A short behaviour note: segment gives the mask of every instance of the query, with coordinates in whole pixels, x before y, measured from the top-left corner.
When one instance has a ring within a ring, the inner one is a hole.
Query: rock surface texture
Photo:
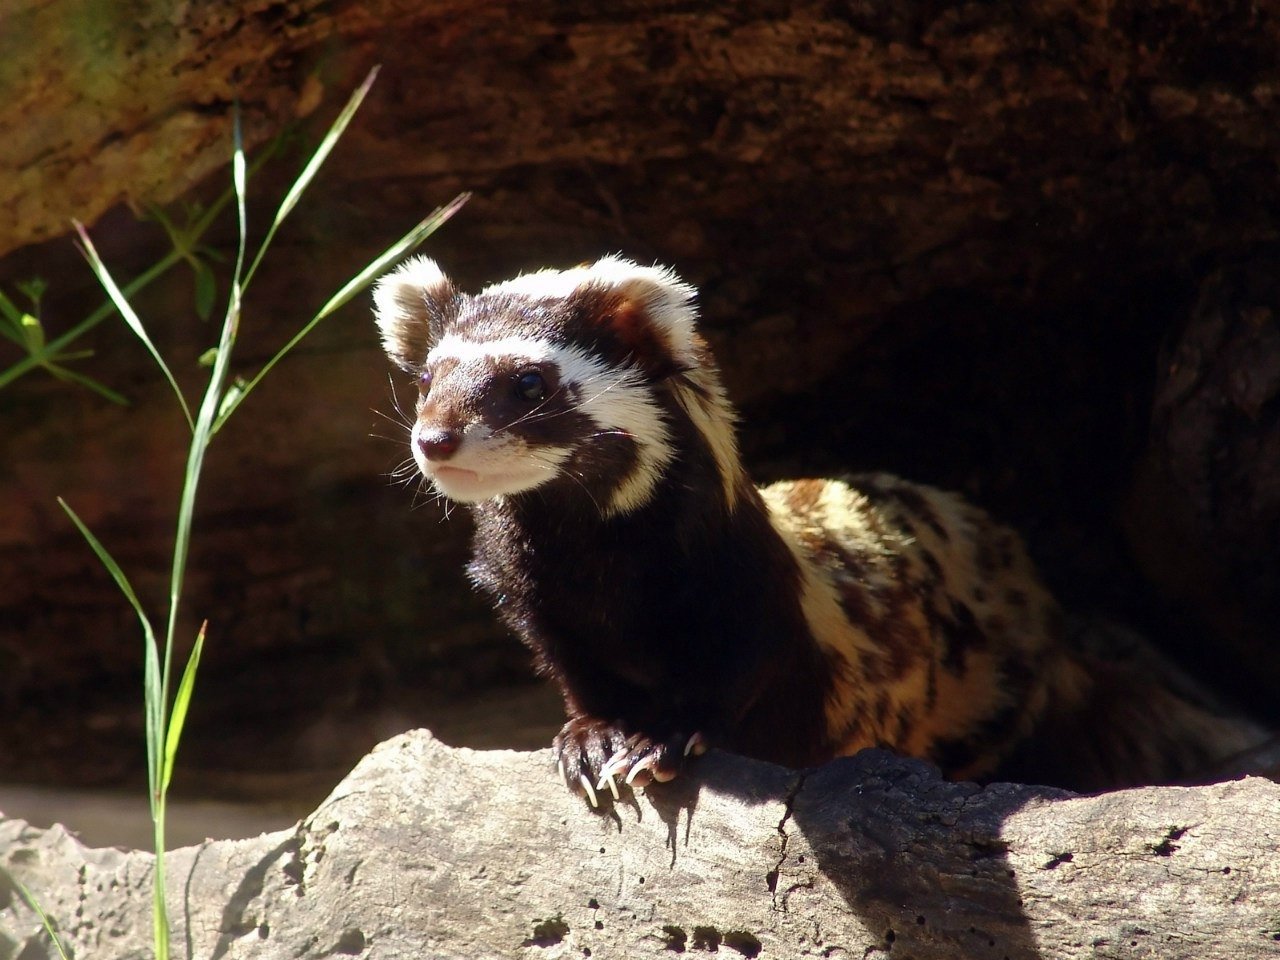
[[[947,783],[926,766],[874,751],[801,774],[715,752],[701,759],[693,776],[593,815],[566,793],[550,771],[549,754],[452,750],[421,731],[382,743],[295,830],[175,850],[167,862],[174,943],[179,955],[210,958],[477,958],[658,957],[707,951],[728,957],[909,957],[918,959],[1066,960],[1070,958],[1259,958],[1280,956],[1280,786],[1257,778],[1197,788],[1140,789],[1087,798],[1033,787]],[[58,828],[41,833],[16,820],[0,822],[0,862],[37,897],[73,957],[118,960],[150,956],[150,854],[86,848]],[[36,915],[7,887],[0,905],[0,957],[38,960],[57,956]]]

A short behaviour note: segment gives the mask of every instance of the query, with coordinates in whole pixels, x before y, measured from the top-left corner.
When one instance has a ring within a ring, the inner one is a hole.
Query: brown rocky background
[[[360,265],[433,208],[468,189],[475,199],[426,246],[466,286],[614,251],[674,265],[701,288],[705,323],[744,415],[744,449],[758,477],[879,467],[959,489],[1021,528],[1054,587],[1072,606],[1129,621],[1266,720],[1280,720],[1275,629],[1280,579],[1280,273],[1280,8],[1253,2],[808,2],[553,4],[226,2],[188,4],[0,1],[0,290],[37,275],[50,281],[41,316],[53,337],[98,305],[102,293],[68,238],[70,217],[83,219],[117,277],[136,276],[169,249],[144,205],[210,203],[227,187],[231,105],[240,102],[253,146],[286,131],[284,147],[249,184],[257,238],[306,151],[373,63],[383,68],[365,107],[278,240],[249,296],[236,369],[250,374]],[[175,788],[195,793],[320,795],[381,736],[418,724],[474,746],[544,744],[557,721],[555,701],[530,683],[523,651],[496,629],[461,577],[468,524],[387,478],[404,456],[389,377],[364,299],[326,322],[246,403],[213,445],[201,495],[183,637],[209,618],[209,642]],[[36,369],[0,389],[0,764],[11,781],[122,785],[141,780],[140,640],[133,615],[53,499],[63,495],[115,554],[160,620],[186,429],[147,355],[115,317],[76,344],[96,352],[74,366],[130,398],[126,409]],[[215,322],[197,319],[192,272],[180,266],[135,301],[192,397],[203,381],[195,359],[216,340]],[[230,253],[235,226],[223,216],[208,242]],[[22,356],[0,341],[0,370]]]

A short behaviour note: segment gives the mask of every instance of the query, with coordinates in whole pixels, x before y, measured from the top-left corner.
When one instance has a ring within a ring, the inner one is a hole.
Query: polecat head
[[[378,282],[375,292],[377,320],[389,358],[419,379],[420,399],[410,442],[419,467],[441,493],[457,501],[474,502],[519,494],[545,485],[564,484],[585,492],[604,515],[626,513],[645,503],[676,457],[682,425],[703,439],[718,471],[739,474],[731,414],[706,348],[695,328],[694,289],[668,270],[610,257],[567,271],[545,270],[489,286],[474,296],[461,293],[432,260],[412,259]]]

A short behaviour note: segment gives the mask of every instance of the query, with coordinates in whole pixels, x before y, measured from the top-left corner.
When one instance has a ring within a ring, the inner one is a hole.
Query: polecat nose
[[[461,442],[461,435],[456,430],[437,428],[423,430],[419,434],[417,442],[427,460],[432,461],[444,461],[452,457],[457,451]]]

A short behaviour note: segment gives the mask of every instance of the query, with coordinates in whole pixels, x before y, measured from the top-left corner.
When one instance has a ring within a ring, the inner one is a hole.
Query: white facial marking
[[[512,336],[489,340],[473,340],[452,332],[444,337],[429,354],[428,362],[447,358],[468,364],[488,358],[503,358],[556,365],[562,383],[578,391],[577,409],[589,417],[599,434],[615,433],[631,437],[638,445],[638,463],[617,488],[605,508],[607,513],[622,513],[642,504],[674,454],[663,412],[643,383],[641,372],[632,368],[617,368],[577,348],[541,339]],[[568,448],[532,447],[501,434],[495,434],[477,424],[467,427],[459,453],[445,463],[432,464],[414,447],[422,472],[433,480],[439,492],[464,503],[528,490],[554,477],[573,451]],[[476,477],[453,471],[450,467],[472,472]]]
[[[590,265],[566,270],[545,269],[486,287],[480,296],[492,293],[525,296],[535,299],[564,299],[587,285],[616,291],[635,300],[645,308],[651,321],[664,335],[672,355],[690,364],[694,365],[695,288],[684,282],[670,268],[646,267],[620,257],[614,256],[601,259]]]
[[[534,448],[507,434],[496,433],[480,422],[472,422],[463,431],[462,442],[456,454],[444,461],[428,460],[417,442],[423,425],[419,420],[411,431],[411,446],[420,471],[440,493],[458,502],[473,503],[529,490],[555,477],[563,463],[573,452],[569,448],[545,446]]]
[[[642,505],[674,455],[669,429],[662,411],[637,370],[626,368],[619,369],[581,353],[577,368],[578,376],[572,379],[579,389],[579,409],[586,413],[602,432],[615,432],[629,437],[637,443],[637,462],[632,471],[614,491],[607,506],[606,514],[623,513]]]
[[[518,358],[533,363],[545,362],[555,360],[557,351],[563,349],[546,340],[513,336],[490,340],[469,340],[455,333],[451,333],[444,336],[430,352],[428,361],[440,359],[455,359],[463,363],[490,358]]]

